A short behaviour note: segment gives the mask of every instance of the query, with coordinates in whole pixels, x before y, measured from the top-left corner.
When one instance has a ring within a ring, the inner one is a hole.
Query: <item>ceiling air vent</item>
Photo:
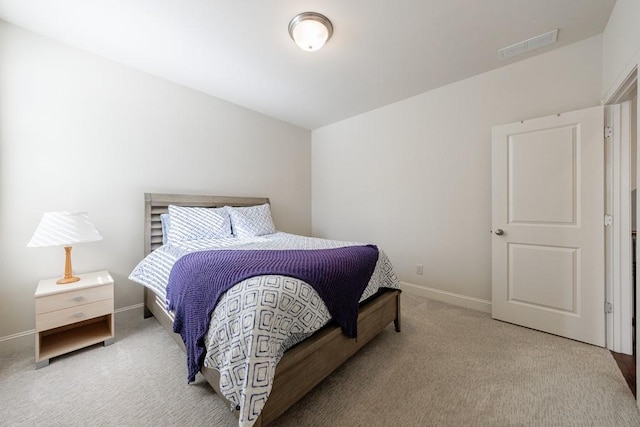
[[[521,42],[512,45],[501,49],[497,52],[500,59],[506,59],[518,55],[526,53],[533,50],[553,43],[557,41],[558,29],[542,34]]]

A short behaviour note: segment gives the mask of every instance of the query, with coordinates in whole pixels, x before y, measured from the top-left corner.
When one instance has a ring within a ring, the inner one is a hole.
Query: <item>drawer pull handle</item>
[[[84,317],[84,313],[82,312],[77,312],[79,313],[74,313],[73,316],[75,318],[79,318]]]
[[[79,302],[83,300],[84,298],[81,296],[77,296],[73,298],[74,301]]]

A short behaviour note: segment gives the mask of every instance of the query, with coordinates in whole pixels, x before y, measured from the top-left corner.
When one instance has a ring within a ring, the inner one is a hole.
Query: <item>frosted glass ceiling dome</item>
[[[330,38],[333,32],[333,26],[329,19],[319,13],[311,12],[305,12],[296,16],[290,21],[288,29],[291,37],[302,50],[309,51],[315,51],[320,49]]]

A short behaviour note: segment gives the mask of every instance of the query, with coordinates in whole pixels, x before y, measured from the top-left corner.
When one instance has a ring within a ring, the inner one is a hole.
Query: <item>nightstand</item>
[[[81,279],[75,283],[59,285],[55,283],[58,278],[41,280],[35,292],[36,333],[35,342],[35,355],[36,369],[49,365],[49,359],[87,346],[102,342],[106,345],[110,345],[114,338],[114,282],[107,270],[84,274],[76,274]]]

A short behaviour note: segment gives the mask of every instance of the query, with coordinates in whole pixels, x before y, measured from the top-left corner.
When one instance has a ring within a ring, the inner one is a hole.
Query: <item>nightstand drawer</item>
[[[36,315],[36,331],[41,331],[71,324],[96,317],[113,313],[113,298],[78,306]]]
[[[55,294],[36,298],[35,305],[36,314],[40,314],[47,313],[52,311],[75,307],[95,302],[113,298],[113,285],[109,285],[86,288],[73,291]]]

